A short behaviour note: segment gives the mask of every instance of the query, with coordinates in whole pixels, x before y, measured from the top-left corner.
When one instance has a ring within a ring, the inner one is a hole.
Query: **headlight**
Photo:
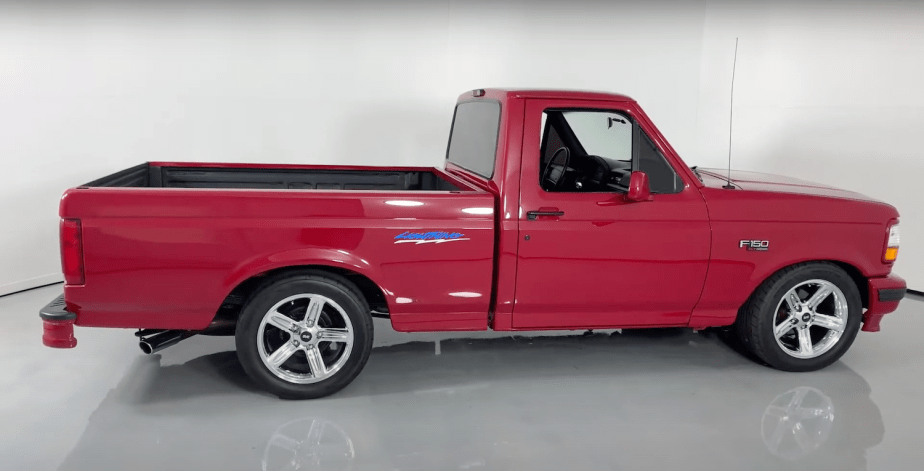
[[[883,259],[886,262],[893,262],[896,260],[898,252],[900,240],[899,224],[895,224],[889,228],[888,239]]]

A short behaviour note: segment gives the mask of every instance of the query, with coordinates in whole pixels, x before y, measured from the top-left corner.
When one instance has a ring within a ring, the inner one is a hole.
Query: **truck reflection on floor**
[[[762,367],[734,353],[713,335],[679,330],[646,331],[607,334],[448,340],[411,342],[376,348],[365,371],[350,387],[331,397],[312,401],[283,401],[257,391],[237,362],[234,352],[209,353],[179,364],[170,364],[169,355],[195,355],[195,341],[163,357],[141,357],[93,414],[83,435],[60,469],[261,469],[265,470],[432,469],[699,469],[866,469],[865,450],[880,443],[885,429],[878,407],[871,401],[869,383],[840,362],[821,372],[805,374],[785,373]]]
[[[282,424],[271,436],[267,442],[261,462],[263,471],[290,469],[348,470],[357,455],[350,436],[334,422],[320,417],[305,417]]]
[[[762,436],[767,449],[776,456],[789,460],[801,459],[822,446],[827,440],[832,429],[835,416],[835,410],[832,399],[817,389],[811,387],[801,386],[780,395],[767,407],[762,418],[761,425]]]

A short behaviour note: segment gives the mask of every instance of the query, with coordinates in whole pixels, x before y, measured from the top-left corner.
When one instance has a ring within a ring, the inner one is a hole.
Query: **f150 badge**
[[[749,251],[768,251],[769,247],[769,241],[765,240],[740,240],[739,244],[739,248],[745,248]]]
[[[406,243],[424,244],[425,243],[435,243],[437,244],[446,242],[468,240],[468,238],[464,238],[464,234],[456,232],[427,232],[423,233],[405,232],[395,236],[395,244]]]

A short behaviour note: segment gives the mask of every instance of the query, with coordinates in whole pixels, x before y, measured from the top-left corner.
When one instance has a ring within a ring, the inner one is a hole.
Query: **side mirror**
[[[630,178],[629,189],[626,195],[626,200],[633,202],[651,201],[653,198],[650,194],[649,178],[646,173],[639,171],[633,171]]]

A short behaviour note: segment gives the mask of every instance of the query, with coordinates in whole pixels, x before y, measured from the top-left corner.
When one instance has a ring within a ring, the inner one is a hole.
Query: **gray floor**
[[[70,351],[43,348],[37,309],[60,292],[60,285],[0,298],[0,407],[2,411],[0,469],[59,470],[203,469],[232,470],[639,469],[767,470],[772,469],[923,469],[924,369],[924,303],[907,299],[898,312],[885,318],[880,334],[862,333],[842,361],[821,372],[801,374],[781,373],[744,359],[711,334],[679,330],[510,337],[499,333],[457,334],[398,334],[384,321],[376,320],[376,347],[363,373],[350,387],[330,398],[311,401],[282,401],[256,390],[236,361],[231,338],[194,337],[155,356],[142,356],[130,330],[77,329],[78,347]]]

